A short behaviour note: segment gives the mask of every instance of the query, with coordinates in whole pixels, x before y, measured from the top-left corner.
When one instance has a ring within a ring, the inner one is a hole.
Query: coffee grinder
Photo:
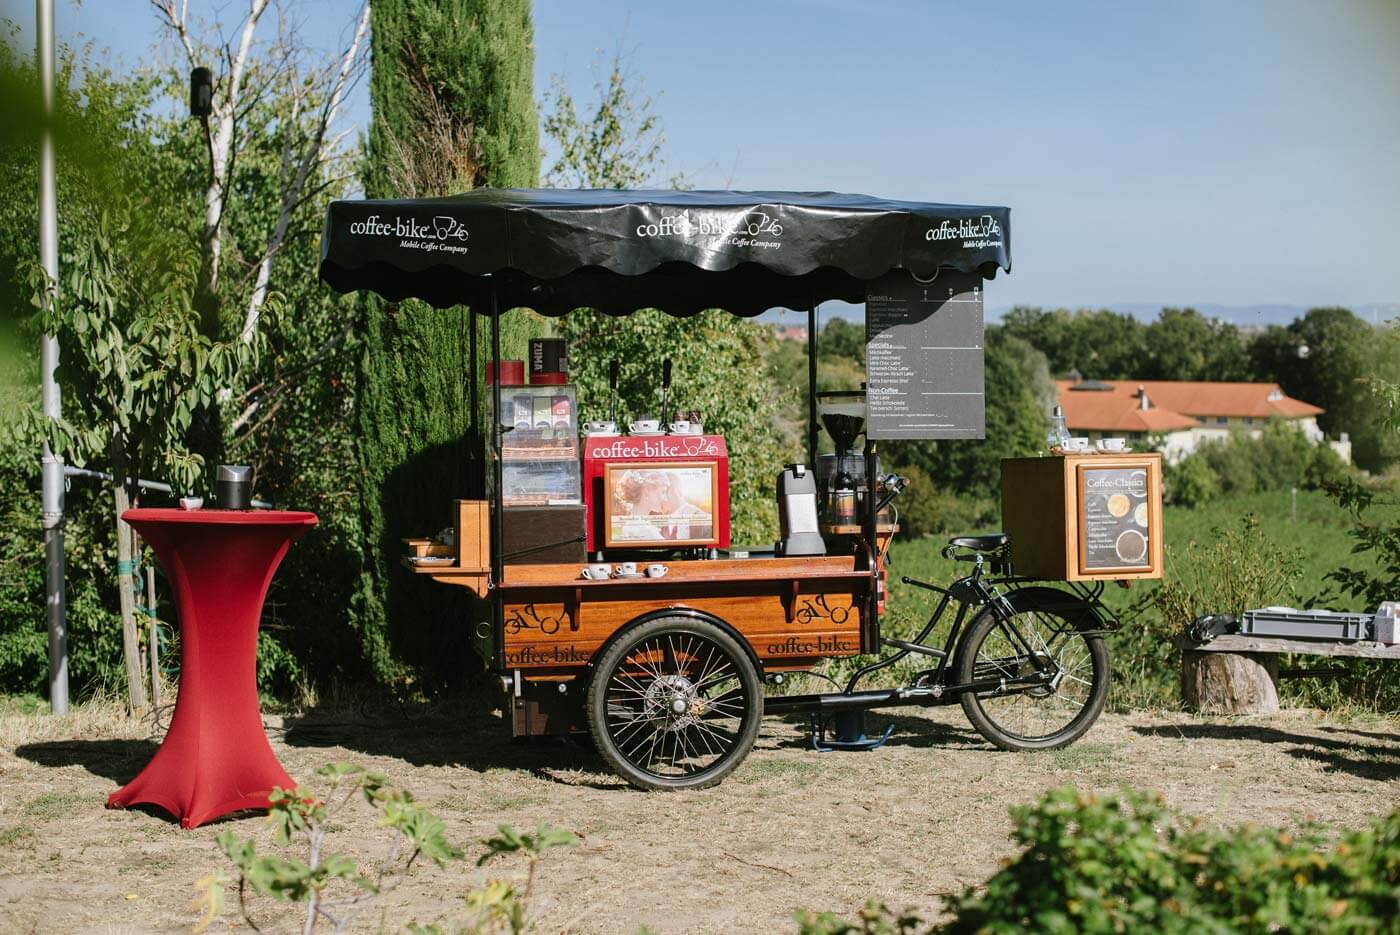
[[[823,522],[836,526],[853,526],[859,524],[861,517],[860,510],[866,485],[866,467],[864,455],[855,448],[856,439],[864,432],[866,419],[866,399],[864,391],[830,391],[818,393],[818,414],[833,442],[837,451],[818,455],[817,484]]]

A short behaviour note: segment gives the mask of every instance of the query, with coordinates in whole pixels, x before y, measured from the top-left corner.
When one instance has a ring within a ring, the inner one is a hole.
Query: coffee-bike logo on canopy
[[[398,238],[400,248],[434,251],[465,253],[468,249],[466,243],[470,232],[454,218],[449,216],[434,216],[429,223],[416,218],[396,216],[392,218],[382,218],[378,215],[372,215],[362,220],[350,222],[349,229],[351,235],[364,236]]]
[[[782,236],[783,225],[764,211],[751,211],[737,218],[718,216],[705,216],[691,217],[691,210],[687,209],[678,214],[664,215],[654,221],[638,223],[634,232],[640,238],[677,237],[684,239],[701,238],[719,242],[738,247],[752,247],[762,249],[781,249],[781,243],[776,239]]]
[[[943,220],[938,226],[930,228],[925,235],[925,241],[963,240],[962,248],[999,247],[1003,245],[1001,224],[994,216],[984,215],[979,219]]]

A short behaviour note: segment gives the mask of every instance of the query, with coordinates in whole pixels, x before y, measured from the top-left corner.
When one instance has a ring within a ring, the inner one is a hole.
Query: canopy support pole
[[[491,545],[492,573],[495,585],[499,586],[503,578],[504,555],[503,538],[503,473],[502,454],[504,430],[500,420],[501,406],[501,368],[500,323],[497,294],[493,280],[489,289],[490,297],[492,368],[493,377],[491,386],[493,406],[490,430],[492,450],[496,470],[492,493],[492,516]]]
[[[481,429],[480,399],[477,380],[482,376],[479,368],[478,314],[475,308],[468,307],[467,312],[469,323],[469,339],[468,392],[470,412],[470,427],[468,439],[468,458],[469,468],[467,498],[472,499],[484,498],[484,485],[484,440]]]
[[[814,301],[810,306],[808,312],[808,371],[809,381],[808,404],[808,465],[811,470],[816,471],[818,436],[817,395],[818,315],[817,310],[818,304]]]

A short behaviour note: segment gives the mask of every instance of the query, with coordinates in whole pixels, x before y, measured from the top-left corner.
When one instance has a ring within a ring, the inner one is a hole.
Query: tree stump
[[[1279,710],[1278,685],[1278,656],[1271,654],[1185,651],[1183,655],[1183,664],[1181,684],[1183,702],[1188,710],[1206,714],[1250,715],[1275,713]]]

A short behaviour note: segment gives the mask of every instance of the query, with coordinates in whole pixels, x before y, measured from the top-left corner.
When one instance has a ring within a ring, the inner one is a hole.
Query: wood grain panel
[[[1117,580],[1161,578],[1163,572],[1161,488],[1161,455],[1156,453],[1134,454],[1090,454],[1002,460],[1002,529],[1011,539],[1013,569],[1018,575],[1053,580],[1082,581],[1105,579]],[[1082,466],[1096,468],[1141,468],[1147,472],[1149,513],[1148,537],[1151,563],[1146,569],[1086,569],[1083,563],[1080,536],[1082,521],[1077,469]]]
[[[547,591],[534,600],[505,599],[505,664],[511,668],[554,670],[586,665],[609,637],[626,624],[643,615],[668,609],[692,609],[709,613],[730,624],[746,638],[761,661],[780,667],[808,665],[818,658],[858,654],[860,647],[860,602],[855,591],[811,590],[796,582],[788,594],[753,589],[751,593],[701,596],[676,593],[664,595],[653,592],[643,599],[623,592],[608,595],[592,594],[581,600]]]

